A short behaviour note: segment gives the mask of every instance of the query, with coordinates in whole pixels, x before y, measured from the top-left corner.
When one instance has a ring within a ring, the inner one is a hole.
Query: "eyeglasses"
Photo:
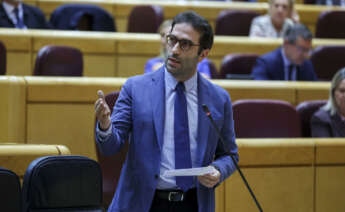
[[[180,40],[175,36],[170,34],[166,36],[166,38],[167,44],[171,47],[173,47],[177,44],[175,43],[179,43],[179,45],[180,49],[184,51],[188,51],[192,46],[200,46],[200,44],[195,44],[190,40],[184,39],[180,39]]]
[[[310,54],[311,53],[311,49],[310,48],[306,48],[298,45],[296,44],[295,43],[296,48],[302,53],[305,53]]]

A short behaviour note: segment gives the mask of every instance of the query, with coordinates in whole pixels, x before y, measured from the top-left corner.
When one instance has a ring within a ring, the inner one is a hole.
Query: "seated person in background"
[[[316,0],[315,3],[316,5],[320,5],[335,6],[340,6],[344,7],[345,5],[345,1],[343,0]]]
[[[255,80],[280,80],[303,81],[316,81],[317,79],[313,66],[310,60],[308,59],[310,51],[312,47],[312,34],[307,27],[302,24],[296,24],[289,27],[286,31],[283,38],[283,46],[258,58],[254,66],[251,74]]]
[[[26,29],[30,28],[35,29],[49,29],[50,27],[46,20],[44,15],[42,11],[38,8],[22,3],[22,0],[2,0],[0,7],[0,27],[15,28]]]
[[[269,0],[269,10],[268,14],[257,17],[253,19],[251,24],[249,36],[252,37],[282,37],[283,33],[286,29],[288,27],[294,24],[295,21],[298,22],[298,15],[294,11],[294,0]],[[294,20],[290,19],[289,17],[294,17]]]
[[[331,88],[328,101],[326,105],[322,107],[312,116],[311,121],[311,131],[312,137],[345,137],[345,68],[340,69],[334,76],[331,83]]]
[[[157,70],[164,64],[166,56],[166,35],[169,34],[171,28],[172,20],[165,20],[161,25],[158,30],[160,34],[161,38],[161,43],[160,56],[150,59],[146,62],[144,70],[145,73],[149,73]],[[210,79],[211,77],[211,72],[208,59],[204,59],[198,63],[197,68],[197,69],[205,78]]]

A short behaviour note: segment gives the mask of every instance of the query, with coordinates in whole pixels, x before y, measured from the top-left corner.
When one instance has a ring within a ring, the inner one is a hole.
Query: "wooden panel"
[[[297,98],[297,102],[301,102],[306,101],[313,100],[328,99],[330,86],[330,82],[303,82],[303,84],[297,84],[297,94],[296,92]]]
[[[135,57],[131,56],[119,56],[118,59],[117,69],[119,70],[118,75],[120,77],[130,77],[136,75],[144,74],[144,67],[148,59],[149,59],[152,57],[140,56]],[[135,63],[132,62],[135,61]]]
[[[106,93],[116,90],[119,90],[126,79],[120,78],[95,78],[73,77],[25,77],[27,85],[27,101],[32,102],[57,102],[80,103],[86,103],[93,104],[97,97],[97,90],[102,89]]]
[[[38,145],[20,144],[0,144],[0,166],[9,169],[13,171],[22,179],[29,164],[36,158],[51,155],[69,155],[70,153],[69,149],[65,146],[59,145],[44,145],[36,144]]]
[[[271,168],[246,168],[242,170],[262,207],[263,211],[268,212],[292,212],[313,212],[313,187],[314,171],[312,167],[277,167]],[[226,181],[225,188],[225,211],[230,212],[234,212],[238,211],[245,212],[259,211],[256,206],[247,189],[241,179],[239,174],[237,172]]]
[[[116,70],[116,62],[117,58],[112,54],[105,54],[107,55],[99,54],[95,54],[97,55],[91,54],[83,54],[84,67],[83,65],[84,71],[83,76],[94,77],[101,77],[99,76],[106,77],[114,77],[119,76]]]
[[[32,30],[33,42],[33,47],[34,51],[38,52],[41,47],[48,45],[62,45],[74,47],[80,49],[84,53],[101,53],[103,54],[108,53],[115,54],[115,43],[113,37],[114,33],[106,32],[92,32],[86,33],[88,32],[70,31],[58,31],[36,30]]]
[[[13,51],[7,51],[7,65],[6,63],[7,68],[6,75],[7,75],[27,76],[32,75],[33,71],[34,63],[33,61],[31,52]]]
[[[334,164],[340,164],[345,165],[345,139],[341,138],[320,138],[315,141],[316,143],[316,164],[320,165],[325,164],[331,165]]]
[[[215,212],[225,212],[225,196],[224,196],[225,194],[224,183],[221,183],[215,190]]]
[[[316,183],[315,200],[315,204],[316,208],[315,212],[336,211],[345,211],[344,197],[345,195],[345,167],[343,164],[342,166],[326,167],[316,167]],[[337,154],[338,152],[333,153]]]
[[[240,166],[266,166],[299,165],[312,165],[314,162],[314,158],[315,152],[314,147],[314,143],[312,140],[300,139],[237,139],[237,143],[239,148],[240,160]]]
[[[0,121],[1,125],[0,130],[0,143],[8,142],[25,143],[25,121],[26,111],[25,104],[26,92],[25,83],[23,78],[14,77],[0,76],[0,94],[1,98],[0,105]]]
[[[51,103],[47,104],[41,103],[43,104],[28,104],[27,107],[28,114],[27,119],[27,143],[32,144],[56,144],[68,146],[72,154],[81,155],[96,159],[96,154],[93,128],[94,128],[94,104],[53,104]]]
[[[283,82],[261,81],[253,81],[231,80],[211,80],[216,84],[222,87],[230,93],[231,99],[233,102],[240,99],[275,99],[287,101],[294,105],[296,104],[296,95],[294,86],[289,86],[288,82]]]

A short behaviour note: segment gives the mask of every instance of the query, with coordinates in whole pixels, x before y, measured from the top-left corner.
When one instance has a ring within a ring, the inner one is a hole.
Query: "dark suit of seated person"
[[[345,137],[345,68],[340,69],[334,76],[332,80],[330,94],[329,99],[326,105],[322,107],[312,116],[311,123],[311,131],[312,137]]]
[[[3,0],[0,5],[0,27],[9,28],[32,29],[49,29],[50,25],[48,24],[42,11],[38,8],[22,3],[22,0]]]
[[[316,0],[315,3],[316,5],[320,5],[335,6],[340,6],[344,7],[345,5],[345,1],[343,0]]]
[[[254,67],[252,71],[252,77],[256,80],[279,80],[302,81],[316,81],[317,79],[313,66],[311,62],[308,58],[312,47],[312,34],[307,27],[302,24],[295,24],[295,25],[288,27],[283,36],[283,46],[258,58]]]

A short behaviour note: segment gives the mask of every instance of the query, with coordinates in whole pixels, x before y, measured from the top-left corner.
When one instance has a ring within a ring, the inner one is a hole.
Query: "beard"
[[[190,58],[181,58],[175,55],[168,55],[165,60],[165,64],[168,71],[177,79],[187,79],[194,75],[198,62],[198,60],[199,56],[194,57]]]

